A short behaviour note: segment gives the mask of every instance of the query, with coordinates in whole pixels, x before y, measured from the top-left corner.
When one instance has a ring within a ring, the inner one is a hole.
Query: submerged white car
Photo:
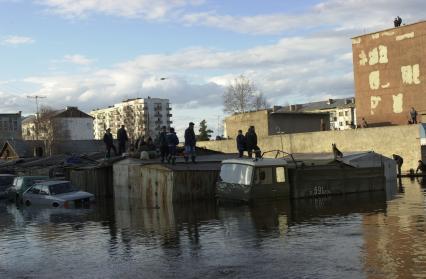
[[[94,196],[93,194],[75,189],[69,181],[43,181],[35,184],[28,189],[23,195],[23,201],[26,206],[35,205],[43,205],[53,207],[63,207],[63,208],[84,206],[90,204],[90,202],[94,201]]]

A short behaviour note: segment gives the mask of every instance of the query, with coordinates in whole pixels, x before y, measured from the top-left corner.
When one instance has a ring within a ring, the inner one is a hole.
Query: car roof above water
[[[64,180],[49,180],[47,181],[43,181],[35,183],[34,185],[45,185],[49,186],[54,185],[66,183],[70,183],[70,181]]]
[[[239,164],[248,165],[256,167],[271,166],[287,166],[288,164],[286,160],[284,159],[264,158],[258,159],[258,160],[242,158],[243,159],[232,159],[224,160],[223,159],[222,164]]]

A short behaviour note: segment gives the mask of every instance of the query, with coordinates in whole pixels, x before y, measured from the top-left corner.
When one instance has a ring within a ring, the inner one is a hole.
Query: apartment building
[[[117,132],[121,125],[125,125],[129,138],[134,139],[142,136],[155,138],[159,133],[163,125],[169,128],[172,121],[169,119],[172,117],[170,104],[168,99],[153,98],[147,97],[149,98],[143,98],[129,99],[104,109],[96,109],[90,112],[90,114],[94,119],[94,133],[95,139],[102,139],[106,129],[110,128],[114,137],[116,137]]]
[[[21,112],[17,112],[19,113],[1,113],[0,116],[0,140],[11,139],[21,139]]]

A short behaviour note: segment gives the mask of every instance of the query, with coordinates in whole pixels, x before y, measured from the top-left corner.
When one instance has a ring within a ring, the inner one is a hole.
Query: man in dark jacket
[[[247,152],[248,152],[248,155],[251,159],[253,151],[254,150],[256,158],[260,157],[260,149],[257,145],[257,135],[256,135],[254,126],[250,126],[245,136]]]
[[[114,154],[117,155],[117,151],[113,143],[113,138],[111,132],[110,133],[111,129],[109,127],[106,131],[106,133],[104,135],[103,140],[106,146],[107,153],[106,156],[108,158],[110,158],[110,152],[112,148],[114,150]]]
[[[236,139],[237,147],[239,154],[239,158],[243,157],[244,150],[246,149],[246,140],[243,134],[242,135],[242,130],[238,130],[238,134]]]
[[[409,112],[411,124],[417,124],[417,117],[418,113],[417,112],[414,108],[415,107],[411,107],[410,112]]]
[[[195,163],[196,153],[195,154],[196,139],[194,129],[194,123],[190,121],[189,126],[185,131],[185,136],[184,134],[185,140],[185,144],[184,142],[185,148],[184,154],[185,162],[188,162],[189,158],[190,154],[191,155],[191,159],[193,163]]]
[[[168,150],[167,135],[166,126],[162,126],[162,129],[159,135],[159,143],[161,158],[161,162],[163,163],[166,157],[167,159],[169,151]]]
[[[166,137],[167,142],[168,146],[168,157],[167,161],[170,163],[171,160],[172,164],[175,164],[176,156],[176,147],[179,143],[179,140],[174,130],[174,128],[170,128],[169,132]]]
[[[403,163],[403,158],[401,156],[394,154],[392,156],[393,158],[396,162],[398,169],[398,175],[401,175],[401,170]]]
[[[126,152],[126,143],[128,140],[128,136],[124,125],[121,125],[121,127],[117,132],[117,138],[119,142],[119,155],[122,155],[122,153]]]

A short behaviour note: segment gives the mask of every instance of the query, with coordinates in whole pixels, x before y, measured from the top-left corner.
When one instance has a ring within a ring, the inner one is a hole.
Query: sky
[[[354,96],[351,37],[393,27],[393,19],[398,15],[408,24],[425,19],[426,0],[301,0],[297,1],[275,0],[101,0],[0,0],[0,113],[23,111],[24,115],[36,112],[34,100],[26,96],[46,96],[39,103],[59,109],[69,106],[77,106],[84,111],[105,107],[129,98],[152,96],[169,99],[172,105],[173,124],[180,133],[190,121],[198,123],[205,118],[210,129],[221,135],[220,124],[225,116],[222,101],[223,93],[234,78],[243,75],[253,81],[259,91],[263,93],[270,105],[284,105]]]

